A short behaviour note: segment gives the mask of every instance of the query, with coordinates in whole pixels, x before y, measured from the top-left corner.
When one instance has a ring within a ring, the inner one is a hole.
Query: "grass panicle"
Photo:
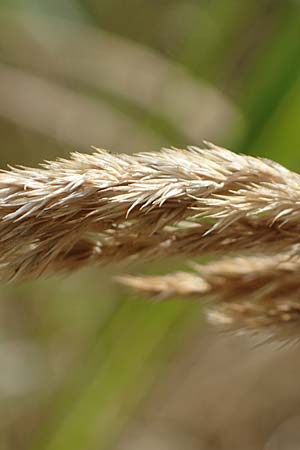
[[[33,279],[56,272],[72,271],[86,265],[97,265],[178,256],[189,258],[207,255],[216,258],[206,265],[195,265],[193,273],[179,273],[158,277],[144,277],[122,276],[121,281],[140,291],[160,298],[181,297],[211,299],[210,320],[239,328],[280,330],[296,329],[300,322],[300,255],[299,246],[300,224],[300,176],[270,160],[237,154],[207,143],[207,148],[164,149],[159,152],[139,153],[133,155],[115,154],[96,149],[93,154],[72,153],[71,158],[42,163],[39,168],[16,167],[0,172],[0,275],[3,280],[16,280]]]

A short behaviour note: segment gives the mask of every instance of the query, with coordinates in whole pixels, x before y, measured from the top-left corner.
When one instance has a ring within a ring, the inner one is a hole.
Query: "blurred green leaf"
[[[110,323],[102,331],[88,366],[83,371],[80,390],[76,395],[67,393],[67,397],[62,400],[64,414],[55,417],[53,429],[48,438],[43,434],[40,441],[32,448],[37,449],[56,450],[92,448],[107,449],[111,443],[115,441],[124,423],[129,419],[130,413],[144,394],[160,365],[160,358],[171,353],[176,341],[172,332],[170,337],[171,328],[175,326],[179,319],[182,327],[184,322],[182,318],[194,315],[195,306],[184,303],[155,303],[133,302],[128,299],[115,313]]]

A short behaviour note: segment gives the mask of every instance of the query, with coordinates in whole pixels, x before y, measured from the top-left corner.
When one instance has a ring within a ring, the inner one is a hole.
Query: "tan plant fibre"
[[[55,272],[73,270],[85,265],[174,256],[230,255],[243,254],[242,259],[229,259],[204,266],[193,274],[177,274],[150,280],[129,278],[123,280],[139,289],[162,296],[178,295],[209,296],[219,306],[214,316],[225,322],[241,322],[246,325],[256,326],[293,321],[297,314],[298,247],[300,228],[300,176],[269,160],[236,154],[208,143],[206,149],[191,147],[186,150],[164,149],[160,152],[116,155],[100,150],[91,155],[74,153],[69,160],[62,159],[42,164],[38,169],[19,167],[0,172],[0,275],[4,280],[35,278]]]
[[[195,273],[179,272],[171,275],[146,277],[123,276],[119,277],[120,281],[145,294],[155,296],[159,299],[163,300],[176,297],[185,298],[205,299],[209,300],[209,318],[211,322],[224,325],[230,330],[240,328],[254,331],[262,328],[267,329],[273,334],[279,331],[283,338],[295,333],[299,335],[300,311],[300,280],[298,275],[300,271],[300,257],[299,248],[294,252],[272,256],[238,257],[210,263],[206,265],[194,265]]]

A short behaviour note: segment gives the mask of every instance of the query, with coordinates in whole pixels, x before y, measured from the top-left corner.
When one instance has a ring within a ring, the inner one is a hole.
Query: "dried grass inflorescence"
[[[146,293],[164,298],[178,296],[210,299],[213,308],[210,312],[210,319],[231,327],[280,329],[291,330],[300,324],[300,255],[299,244],[300,222],[300,176],[269,160],[236,154],[208,143],[206,149],[191,147],[186,150],[164,149],[159,152],[115,155],[99,149],[92,155],[73,153],[70,160],[62,159],[42,164],[38,169],[19,167],[0,172],[0,240],[1,244],[0,273],[3,280],[36,278],[53,272],[74,270],[85,265],[175,256],[196,257],[208,255],[227,258],[194,267],[194,273],[180,273],[159,277],[123,277],[122,281]]]

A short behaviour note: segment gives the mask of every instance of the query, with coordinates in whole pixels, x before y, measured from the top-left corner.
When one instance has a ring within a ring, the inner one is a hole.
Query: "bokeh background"
[[[300,1],[291,0],[0,0],[0,110],[1,164],[34,164],[76,151],[91,152],[91,145],[119,152],[157,150],[163,146],[201,145],[204,139],[234,150],[275,159],[294,170],[300,170]],[[210,330],[204,323],[201,305],[179,302],[153,303],[130,297],[128,292],[110,281],[120,268],[89,269],[65,278],[59,277],[26,284],[0,286],[0,450],[294,450],[300,448],[299,346],[280,351],[273,345],[258,346],[247,336],[223,336]],[[183,261],[158,262],[150,265],[141,264],[125,269],[135,272],[161,273],[185,266]]]

